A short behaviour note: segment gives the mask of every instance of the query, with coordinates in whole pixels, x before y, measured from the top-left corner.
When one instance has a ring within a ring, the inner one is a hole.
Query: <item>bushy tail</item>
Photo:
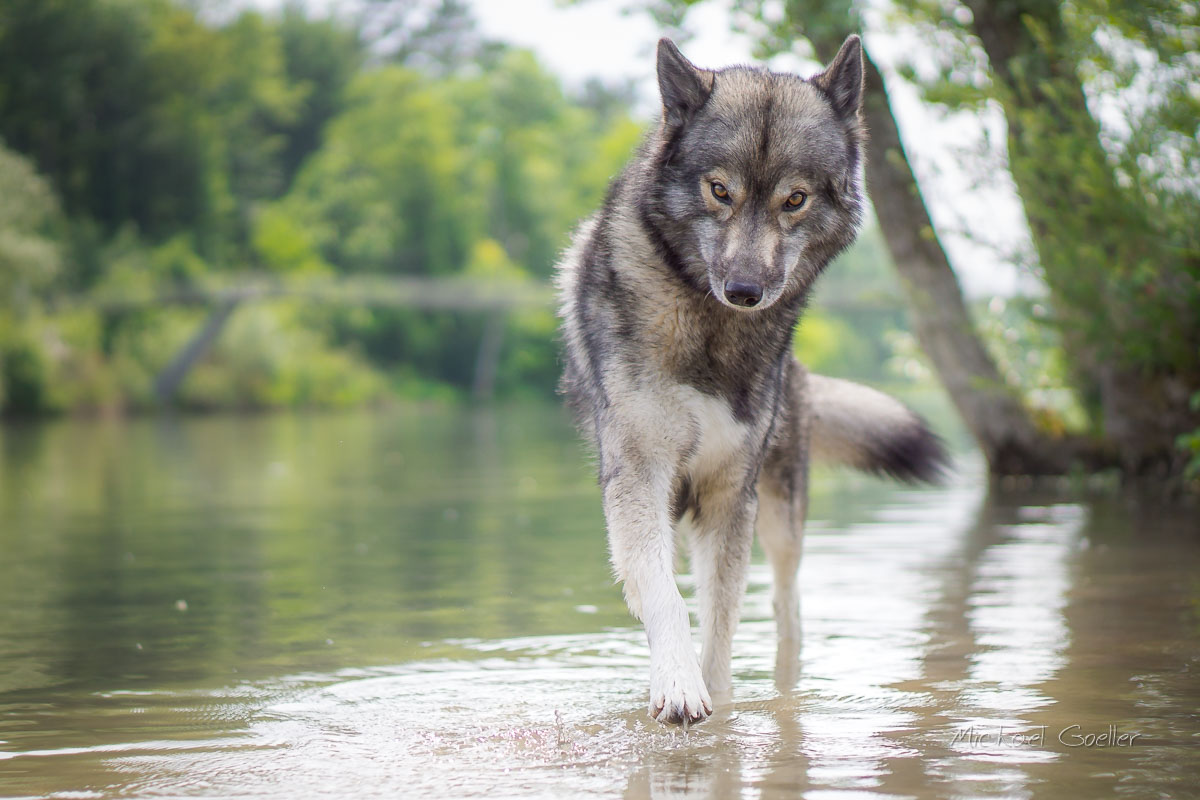
[[[865,386],[844,380],[809,374],[807,379],[813,419],[812,448],[814,458],[850,466],[868,472],[888,475],[907,482],[936,482],[943,476],[949,462],[942,440],[932,432],[923,418],[892,397]]]

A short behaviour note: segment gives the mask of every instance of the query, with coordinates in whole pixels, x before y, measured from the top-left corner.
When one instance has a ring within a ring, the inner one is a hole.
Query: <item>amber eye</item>
[[[724,203],[730,203],[730,198],[729,193],[724,184],[715,181],[711,183],[711,191],[714,197]]]
[[[784,204],[786,210],[793,211],[800,209],[805,203],[807,199],[807,195],[803,192],[797,191],[790,195],[787,199]]]

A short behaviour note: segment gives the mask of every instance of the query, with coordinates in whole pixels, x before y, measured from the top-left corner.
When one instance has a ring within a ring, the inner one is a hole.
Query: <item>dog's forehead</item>
[[[790,173],[822,174],[841,170],[846,162],[848,146],[844,128],[821,91],[808,82],[794,76],[747,68],[730,68],[716,74],[712,93],[698,120],[707,155],[721,166],[762,175],[767,172],[783,177]]]

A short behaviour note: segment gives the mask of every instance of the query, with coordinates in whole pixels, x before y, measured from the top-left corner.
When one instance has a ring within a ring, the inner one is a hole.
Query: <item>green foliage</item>
[[[3,396],[4,406],[7,411],[18,414],[39,411],[45,404],[44,396],[47,382],[46,365],[41,352],[33,341],[25,338],[7,341],[0,370],[0,384],[3,388]]]
[[[314,286],[357,277],[363,280],[464,278],[541,292],[573,227],[594,208],[643,135],[643,125],[630,117],[630,87],[590,84],[574,97],[530,53],[485,40],[459,0],[366,2],[357,20],[313,17],[295,2],[273,15],[247,11],[211,19],[183,0],[0,0],[0,138],[0,220],[0,413],[136,410],[156,407],[155,381],[210,319],[214,294],[241,285]],[[482,338],[498,326],[481,312],[325,305],[297,298],[243,303],[180,386],[174,402],[192,410],[371,404],[395,393],[435,400],[465,397],[473,383]],[[815,313],[798,340],[810,363],[830,373],[863,377],[882,374],[885,333],[904,324],[879,240],[870,236],[822,282],[827,313]],[[551,308],[532,305],[505,314],[494,387],[501,397],[549,396],[559,378],[557,323]]]
[[[1045,298],[1035,299],[1015,297],[1008,300],[997,298],[976,309],[975,317],[979,331],[1007,386],[1022,395],[1035,420],[1043,430],[1056,435],[1081,432],[1090,428],[1094,422],[1073,387],[1073,370],[1063,346],[1061,331],[1044,320],[1049,313]]]
[[[58,201],[51,187],[36,171],[29,160],[8,149],[0,141],[0,312],[17,312],[29,303],[54,280],[61,266],[61,249],[48,230],[58,213]]]
[[[319,334],[298,323],[299,309],[286,302],[245,307],[234,317],[210,356],[194,368],[181,388],[179,402],[185,409],[208,410],[229,408],[260,409],[291,407],[337,408],[358,406],[381,401],[385,382],[358,358],[346,351],[328,349]]]
[[[1107,332],[1116,353],[1130,362],[1178,372],[1197,369],[1197,348],[1200,344],[1200,231],[1194,221],[1200,217],[1200,80],[1200,62],[1194,57],[1200,44],[1200,11],[1194,4],[1166,2],[1135,3],[1091,0],[1063,8],[1064,22],[1078,44],[1079,69],[1093,104],[1105,103],[1112,118],[1121,118],[1123,126],[1103,125],[1100,132],[1108,164],[1119,186],[1124,214],[1109,222],[1127,238],[1126,254],[1112,272],[1109,305],[1122,307],[1118,329]]]
[[[862,362],[864,353],[869,345],[847,322],[814,309],[805,315],[795,334],[794,349],[797,356],[808,368],[820,373],[838,375],[844,373],[846,364],[856,365]]]
[[[386,67],[359,75],[349,91],[349,107],[330,124],[323,149],[303,168],[291,193],[281,203],[285,213],[310,228],[323,258],[347,271],[445,275],[460,271],[477,240],[488,238],[500,242],[509,257],[537,276],[547,276],[571,226],[592,208],[639,138],[641,130],[624,115],[601,125],[595,114],[574,106],[527,52],[509,52],[486,74],[433,81],[402,67]]]
[[[1002,107],[1008,126],[1008,164],[1029,222],[1039,271],[1050,291],[1043,319],[1062,343],[1070,382],[1087,411],[1093,431],[1114,441],[1128,472],[1177,463],[1172,447],[1200,418],[1182,399],[1200,387],[1200,296],[1200,142],[1200,62],[1194,56],[1200,40],[1200,14],[1194,4],[1158,2],[1138,4],[1099,0],[1065,3],[1025,0],[1004,4],[967,0],[950,4],[905,3],[929,42],[956,42],[936,49],[942,60],[940,77],[925,86],[938,101],[954,102],[954,86],[970,86]]]
[[[40,410],[46,404],[47,365],[43,351],[31,329],[31,320],[36,318],[41,297],[61,268],[61,247],[49,234],[58,213],[58,201],[51,188],[27,159],[0,144],[0,408],[22,413]]]
[[[292,16],[288,28],[247,11],[220,28],[207,25],[189,9],[165,0],[0,0],[0,135],[16,149],[31,156],[56,187],[69,214],[97,220],[108,234],[130,224],[155,241],[188,230],[204,254],[226,259],[240,251],[255,203],[284,189],[289,170],[317,140],[311,129],[320,125],[340,76],[336,65],[288,74],[282,31],[287,31],[295,60],[302,52],[303,26]]]
[[[1186,477],[1193,480],[1200,479],[1200,428],[1189,433],[1181,434],[1176,441],[1176,445],[1185,455],[1188,460],[1185,470]],[[1195,412],[1200,412],[1200,391],[1190,397],[1190,409]]]
[[[594,205],[640,135],[624,96],[590,87],[590,106],[571,99],[528,53],[506,49],[479,36],[463,3],[369,3],[357,23],[312,17],[295,2],[273,17],[246,10],[215,24],[198,15],[196,4],[168,0],[0,0],[0,134],[12,149],[0,147],[0,399],[4,413],[152,407],[154,379],[206,322],[208,309],[125,303],[123,299],[206,291],[228,284],[220,275],[257,271],[285,281],[368,272],[443,277],[466,274],[517,283],[546,277],[571,225]],[[296,302],[238,308],[212,350],[190,373],[176,400],[190,408],[338,405],[376,401],[387,384],[433,397],[469,387],[484,320],[477,313],[327,308]],[[497,383],[501,392],[550,391],[557,377],[552,313],[528,310],[508,319]],[[385,63],[366,67],[368,47]]]
[[[153,408],[157,402],[153,394],[153,380],[204,321],[204,312],[179,308],[130,316],[112,330],[100,313],[85,311],[29,318],[17,334],[5,338],[0,371],[0,410],[9,415],[42,412],[136,410]],[[303,325],[301,309],[286,302],[249,306],[236,313],[211,353],[190,372],[177,399],[180,406],[200,411],[221,408],[260,409],[287,407],[344,407],[378,402],[384,397],[385,381],[362,360],[346,350],[331,350],[320,333]],[[106,351],[100,345],[107,334]]]
[[[470,247],[464,221],[473,224],[483,209],[469,206],[476,197],[460,183],[464,158],[455,139],[454,108],[419,74],[397,67],[387,67],[360,75],[349,89],[349,108],[330,124],[325,145],[299,173],[294,191],[282,202],[284,212],[311,230],[322,257],[346,271],[448,274],[459,268]]]
[[[284,10],[277,26],[287,79],[301,95],[293,118],[281,127],[286,142],[281,159],[283,183],[290,187],[293,178],[307,157],[320,148],[326,124],[344,108],[346,88],[361,67],[365,57],[365,45],[359,32],[333,18],[311,19],[300,5],[289,4]]]
[[[314,236],[298,220],[284,212],[281,206],[273,205],[259,211],[252,237],[251,247],[258,263],[271,272],[288,275],[315,275],[328,273],[332,268],[320,257]]]
[[[323,148],[301,169],[292,191],[271,209],[306,231],[322,261],[341,272],[390,273],[435,277],[463,274],[498,277],[515,282],[548,276],[573,224],[592,210],[642,134],[626,114],[604,114],[575,105],[527,52],[514,51],[498,56],[491,71],[432,80],[407,68],[389,65],[359,75],[349,89],[347,109],[330,123]],[[420,374],[464,389],[469,386],[484,322],[477,314],[356,309],[330,312],[326,317],[335,342],[359,344],[370,361],[393,368],[406,364]],[[548,311],[515,314],[506,327],[498,385],[500,392],[533,390],[549,394],[558,379],[552,319]],[[260,226],[272,219],[264,212]]]

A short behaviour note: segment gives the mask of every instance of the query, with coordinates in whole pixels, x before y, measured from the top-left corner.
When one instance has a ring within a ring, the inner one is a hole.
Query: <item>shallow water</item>
[[[817,475],[802,574],[803,650],[777,670],[767,571],[757,555],[735,648],[735,696],[713,719],[685,733],[662,728],[645,714],[647,648],[609,577],[598,496],[591,469],[559,411],[544,409],[493,412],[407,411],[378,415],[82,422],[0,428],[0,797],[571,797],[586,794],[628,797],[1200,797],[1200,524],[1183,512],[1131,510],[1113,499],[1082,500],[1032,493],[987,496],[971,456],[948,487],[912,491],[842,473]]]

